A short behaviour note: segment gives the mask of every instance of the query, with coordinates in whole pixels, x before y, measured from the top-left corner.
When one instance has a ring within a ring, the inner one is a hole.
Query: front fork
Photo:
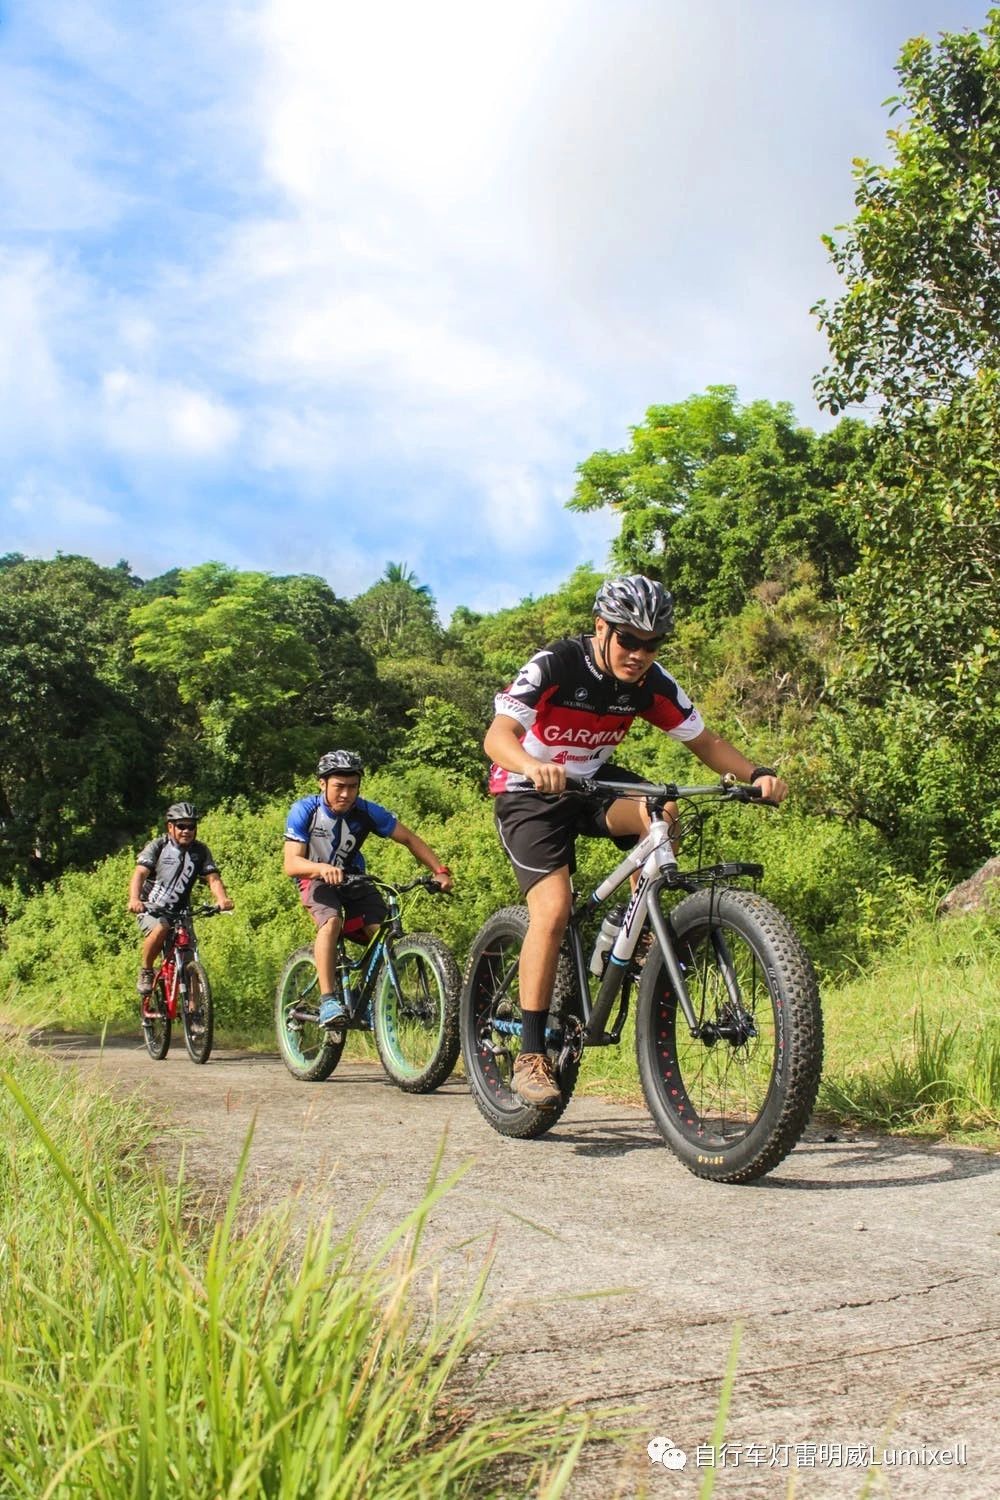
[[[621,989],[647,916],[658,944],[669,987],[675,996],[691,1035],[711,1046],[721,1039],[740,1046],[757,1033],[753,1018],[745,1008],[732,956],[722,927],[711,926],[710,938],[729,1001],[720,1019],[699,1021],[687,987],[684,968],[677,954],[669,919],[663,914],[658,899],[660,889],[678,885],[676,860],[669,843],[656,846],[646,859],[623,920],[622,927],[611,950],[603,979],[585,1028],[585,1040],[593,1044],[604,1040],[606,1023]],[[616,871],[591,897],[591,902],[602,900],[621,882]],[[644,840],[633,854],[642,854]]]

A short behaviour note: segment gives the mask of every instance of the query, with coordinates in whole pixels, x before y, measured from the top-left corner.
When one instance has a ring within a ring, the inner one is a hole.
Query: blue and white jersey
[[[360,846],[371,832],[385,838],[391,837],[398,822],[396,815],[378,804],[359,797],[349,811],[342,815],[333,813],[320,793],[297,800],[290,809],[286,825],[285,839],[306,845],[306,856],[311,860],[336,866],[352,873],[361,873],[366,869]]]

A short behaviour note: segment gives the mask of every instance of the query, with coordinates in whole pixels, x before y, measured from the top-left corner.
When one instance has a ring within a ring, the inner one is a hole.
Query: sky
[[[829,427],[811,392],[827,353],[810,307],[841,290],[820,238],[853,216],[853,158],[887,161],[894,65],[907,37],[982,26],[987,0],[573,0],[347,0],[25,0],[0,4],[0,79],[5,127],[0,169],[0,553],[80,552],[108,565],[124,558],[141,578],[215,559],[240,569],[319,574],[347,599],[365,590],[396,560],[432,588],[444,623],[458,604],[489,612],[558,587],[581,562],[606,565],[613,518],[566,511],[578,464],[597,449],[622,449],[649,405],[680,401],[712,384],[735,385],[741,400],[790,401],[804,426]]]

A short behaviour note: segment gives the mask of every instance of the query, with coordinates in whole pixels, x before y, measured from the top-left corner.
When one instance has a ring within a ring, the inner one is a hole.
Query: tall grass
[[[509,1464],[517,1464],[518,1493],[535,1487],[550,1500],[565,1492],[589,1419],[565,1412],[472,1414],[456,1402],[457,1376],[477,1326],[486,1271],[462,1298],[444,1300],[420,1254],[421,1234],[431,1208],[452,1179],[433,1180],[423,1203],[365,1260],[354,1231],[338,1236],[329,1219],[297,1241],[287,1212],[240,1229],[238,1211],[243,1162],[220,1222],[193,1219],[182,1182],[171,1188],[159,1177],[151,1192],[140,1149],[146,1128],[139,1116],[13,1045],[3,1044],[0,1107],[5,1171],[0,1193],[5,1231],[0,1312],[0,1493],[32,1500],[83,1494],[102,1497],[325,1497],[439,1497],[509,1493]]]

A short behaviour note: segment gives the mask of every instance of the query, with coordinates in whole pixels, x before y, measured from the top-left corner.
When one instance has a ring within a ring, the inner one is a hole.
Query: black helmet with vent
[[[339,749],[325,753],[321,758],[317,766],[317,775],[321,780],[332,775],[348,775],[355,774],[360,777],[363,771],[363,763],[361,757],[354,752],[347,750]]]

